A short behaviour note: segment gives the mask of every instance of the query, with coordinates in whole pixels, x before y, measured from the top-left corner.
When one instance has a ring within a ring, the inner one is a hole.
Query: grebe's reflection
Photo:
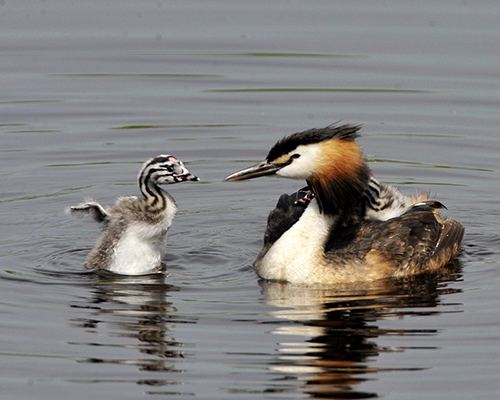
[[[99,275],[91,302],[75,304],[75,308],[84,308],[89,310],[87,316],[73,321],[77,325],[96,335],[96,341],[91,343],[74,343],[89,346],[99,346],[103,350],[98,352],[103,356],[85,358],[82,362],[135,365],[141,370],[154,371],[175,371],[175,359],[183,357],[182,344],[175,340],[172,331],[176,323],[197,321],[179,321],[176,317],[176,309],[168,300],[169,292],[176,291],[176,287],[165,283],[165,276],[161,274],[135,277],[131,276],[120,276],[104,273]],[[135,349],[139,352],[132,358],[114,358],[113,354],[130,354],[130,352],[118,351],[113,351],[112,348]],[[152,381],[148,383],[161,386],[162,382]]]
[[[292,390],[298,390],[312,397],[354,399],[379,397],[376,393],[358,389],[360,383],[374,378],[374,374],[385,370],[377,367],[376,357],[381,353],[406,351],[404,347],[383,347],[377,343],[377,338],[395,335],[437,335],[439,330],[433,328],[416,330],[406,329],[403,320],[397,329],[383,329],[383,320],[402,320],[409,315],[420,316],[448,312],[443,301],[443,295],[460,291],[448,287],[448,283],[459,278],[458,272],[439,277],[423,277],[410,281],[389,281],[331,287],[304,287],[282,283],[261,281],[261,286],[267,303],[279,308],[271,314],[284,323],[271,332],[280,336],[277,361],[269,369],[283,374],[286,380],[292,379],[296,384]],[[409,367],[400,370],[418,370],[418,368]],[[453,270],[458,271],[459,265]]]

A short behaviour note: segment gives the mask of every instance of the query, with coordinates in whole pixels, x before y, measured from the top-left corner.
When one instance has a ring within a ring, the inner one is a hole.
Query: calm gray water
[[[0,397],[7,399],[133,399],[152,398],[247,399],[363,398],[406,399],[493,399],[500,394],[500,210],[499,206],[500,98],[500,3],[468,1],[373,2],[301,1],[101,1],[70,2],[59,0],[24,1],[0,0],[0,216]],[[221,182],[226,175],[262,159],[278,137],[339,121],[364,124],[361,142],[376,177],[411,193],[421,189],[432,192],[466,228],[465,250],[452,274],[424,280],[312,288],[259,281],[250,265],[261,246],[267,215],[280,194],[298,189],[301,182],[266,179],[237,183]],[[90,195],[109,205],[120,195],[137,195],[135,177],[143,161],[162,152],[180,157],[203,181],[167,187],[181,208],[170,233],[167,277],[101,277],[84,271],[83,262],[100,231],[92,221],[72,219],[63,210]]]

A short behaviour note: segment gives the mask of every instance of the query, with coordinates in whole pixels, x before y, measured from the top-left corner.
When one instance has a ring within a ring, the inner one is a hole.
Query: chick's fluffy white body
[[[151,223],[135,219],[135,220],[128,219],[127,223],[124,227],[124,232],[114,247],[109,266],[109,270],[118,274],[137,275],[142,275],[155,272],[160,269],[161,264],[166,252],[167,238],[167,234],[177,211],[177,207],[174,201],[168,201],[167,207],[162,214],[157,216],[158,223]],[[109,216],[111,224],[121,225],[124,214],[117,211],[110,210]],[[135,200],[130,198],[120,200]]]

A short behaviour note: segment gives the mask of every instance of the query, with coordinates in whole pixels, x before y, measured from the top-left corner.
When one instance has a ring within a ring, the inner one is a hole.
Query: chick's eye
[[[167,165],[166,168],[168,172],[172,172],[174,171],[174,167],[171,165]]]
[[[300,157],[301,155],[296,153],[291,156],[292,159],[296,159]]]

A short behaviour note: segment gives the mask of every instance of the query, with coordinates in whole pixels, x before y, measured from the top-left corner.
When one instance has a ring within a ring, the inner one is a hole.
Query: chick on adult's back
[[[162,267],[162,260],[165,255],[167,234],[177,211],[177,205],[172,196],[157,185],[170,184],[188,181],[198,181],[199,178],[191,174],[180,160],[170,155],[159,155],[144,163],[138,175],[139,187],[143,198],[132,197],[120,197],[112,207],[106,209],[94,200],[90,199],[86,202],[68,209],[71,214],[78,215],[90,215],[97,221],[105,224],[102,234],[97,244],[89,254],[85,263],[86,268],[96,270],[105,270],[119,274],[132,275],[144,275],[160,271]]]

